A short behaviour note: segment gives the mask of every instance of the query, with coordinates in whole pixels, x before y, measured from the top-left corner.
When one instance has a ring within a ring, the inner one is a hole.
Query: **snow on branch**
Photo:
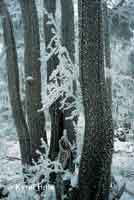
[[[78,103],[76,102],[76,98],[74,94],[73,93],[73,81],[79,80],[78,79],[78,74],[79,74],[78,70],[78,66],[75,65],[72,61],[69,55],[69,53],[65,46],[63,46],[61,41],[60,34],[59,34],[56,22],[52,14],[48,13],[46,9],[42,9],[48,17],[48,21],[47,24],[51,24],[54,26],[51,30],[53,34],[53,36],[46,49],[47,49],[49,53],[45,53],[47,62],[53,55],[56,55],[59,61],[58,65],[54,67],[56,67],[51,74],[48,81],[47,89],[47,93],[43,100],[43,107],[38,111],[43,111],[48,109],[54,102],[60,98],[61,108],[64,109],[68,109],[72,106],[76,108]],[[74,99],[73,103],[71,105],[71,103],[67,105],[66,103],[68,98],[70,98]],[[74,114],[72,118],[77,115],[79,114],[76,110],[71,114]],[[78,102],[78,98],[77,96],[77,100]]]
[[[0,59],[2,59],[5,55],[7,48],[3,48],[0,52]]]

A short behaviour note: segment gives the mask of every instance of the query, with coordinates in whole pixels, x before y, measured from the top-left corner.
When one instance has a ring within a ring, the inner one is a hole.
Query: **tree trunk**
[[[111,108],[108,99],[106,89],[104,73],[104,66],[103,43],[103,32],[101,0],[96,1],[90,0],[79,1],[79,20],[80,42],[80,65],[81,83],[83,99],[84,106],[85,122],[85,128],[84,143],[83,147],[79,173],[79,187],[80,189],[79,200],[108,200],[109,191],[110,183],[110,172],[112,156],[113,148],[113,130]]]
[[[103,11],[104,15],[103,13],[104,19],[104,51],[105,49],[104,55],[105,59],[106,75],[106,83],[107,91],[109,99],[109,101],[112,108],[112,88],[111,73],[111,56],[110,41],[110,33],[109,28],[108,13],[107,3],[105,1],[104,5],[104,9],[103,7],[104,13]]]
[[[75,45],[74,41],[75,37],[74,22],[74,8],[73,1],[71,0],[66,1],[62,0],[61,1],[61,12],[62,10],[61,15],[62,23],[61,27],[62,35],[62,41],[63,47],[64,45],[67,49],[69,53],[71,59],[74,64],[75,61],[75,57],[74,59],[75,55],[74,56],[75,52]]]
[[[29,133],[28,130],[23,111],[21,101],[20,93],[18,64],[16,48],[16,45],[13,30],[13,26],[12,24],[10,15],[3,0],[1,0],[0,3],[0,15],[3,16],[3,23],[4,40],[6,48],[6,56],[7,66],[8,82],[8,86],[10,99],[13,116],[15,123],[18,135],[20,146],[22,165],[27,165],[31,163],[30,141]]]
[[[69,53],[71,59],[74,64],[75,62],[75,37],[74,12],[74,7],[73,2],[72,0],[64,1],[66,0],[61,0],[61,13],[62,13],[61,17],[62,21],[61,28],[62,45],[66,47]],[[66,117],[70,117],[72,112],[74,108],[70,108],[72,109],[65,110],[64,113],[64,129],[68,130],[67,131],[69,141],[73,144],[76,140],[75,129],[74,130],[73,120],[66,120]],[[76,91],[76,81],[74,80],[72,80],[72,83],[73,87],[72,87],[74,91],[73,92],[75,95]],[[69,99],[68,97],[67,103],[71,103],[75,100],[74,99],[70,97]],[[77,117],[74,119],[77,124]]]
[[[63,113],[59,108],[60,106],[59,99],[51,105],[49,109],[51,121],[51,132],[50,149],[49,156],[51,160],[53,160],[57,157],[59,150],[59,140],[63,134]],[[47,54],[49,51],[47,48],[53,36],[52,29],[53,28],[54,28],[52,24],[47,24],[48,20],[48,16],[45,12],[44,17],[44,28],[45,42]],[[53,55],[47,62],[47,81],[49,85],[49,78],[53,70],[55,69],[59,62],[57,55]],[[56,0],[44,0],[44,6],[48,13],[53,15],[54,19],[55,18],[56,4]]]
[[[42,112],[38,112],[38,110],[42,108],[41,97],[41,75],[40,48],[39,27],[37,13],[35,2],[34,0],[29,1],[27,0],[20,0],[20,4],[21,6],[24,25],[24,31],[25,53],[24,57],[25,61],[25,67],[26,89],[26,111],[29,130],[31,142],[32,152],[32,158],[36,161],[38,160],[38,156],[35,151],[38,149],[42,152],[42,149],[40,148],[41,142],[42,137],[47,144],[47,140],[45,128],[45,120],[44,113]]]

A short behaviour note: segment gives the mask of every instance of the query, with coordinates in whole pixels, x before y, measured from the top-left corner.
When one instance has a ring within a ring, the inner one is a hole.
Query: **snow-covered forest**
[[[0,199],[15,200],[134,200],[134,0],[0,0]]]

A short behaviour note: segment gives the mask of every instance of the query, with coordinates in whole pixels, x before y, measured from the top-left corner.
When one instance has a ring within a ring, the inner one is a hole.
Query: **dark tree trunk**
[[[38,112],[38,110],[42,108],[41,97],[41,75],[40,48],[39,27],[37,13],[35,2],[34,0],[29,1],[27,0],[20,0],[20,4],[21,6],[24,25],[24,31],[25,53],[24,57],[25,61],[25,67],[26,89],[26,103],[27,119],[28,123],[31,142],[32,152],[32,158],[36,161],[38,160],[38,156],[35,151],[38,149],[41,151],[43,150],[40,147],[41,143],[41,139],[42,137],[47,144],[47,140],[45,128],[45,120],[44,113],[42,112]]]
[[[15,123],[18,135],[20,146],[21,156],[23,165],[27,165],[31,163],[30,141],[29,133],[22,108],[20,93],[19,78],[18,60],[17,59],[16,45],[13,30],[13,26],[12,24],[10,15],[3,0],[1,0],[0,3],[0,15],[3,16],[3,23],[4,40],[6,48],[6,56],[7,66],[8,82],[8,86],[10,99],[13,116]]]
[[[59,150],[59,140],[63,134],[63,113],[59,108],[60,106],[59,99],[51,105],[49,109],[51,121],[51,134],[50,147],[50,151],[49,156],[51,160],[53,160],[57,157]],[[49,53],[49,51],[47,48],[53,36],[52,29],[53,28],[54,28],[52,24],[47,24],[48,20],[48,14],[45,13],[44,16],[44,30],[46,49],[47,53]],[[57,55],[53,55],[47,62],[47,81],[49,84],[49,78],[53,70],[56,69],[57,64],[58,66],[59,61],[57,57]],[[55,19],[56,4],[56,0],[44,0],[44,6],[47,11],[49,14],[51,13]]]
[[[74,64],[75,57],[74,59],[75,49],[75,45],[74,41],[75,37],[74,22],[74,7],[73,2],[74,1],[70,0],[67,1],[61,0],[61,17],[62,23],[61,27],[62,33],[62,41],[63,47],[64,45],[67,49],[69,53],[71,59]]]
[[[74,64],[75,62],[75,37],[74,12],[74,7],[73,2],[72,0],[64,1],[66,0],[61,0],[61,18],[62,22],[61,26],[62,44],[62,45],[66,47],[69,53],[71,59]],[[72,144],[77,141],[76,140],[75,129],[74,130],[73,120],[66,120],[66,116],[67,117],[71,116],[71,114],[74,108],[70,108],[72,109],[65,110],[64,113],[64,129],[68,130],[67,131],[68,136],[69,140]],[[73,92],[75,95],[76,91],[76,81],[74,80],[72,80],[72,83],[73,87],[72,87],[74,91]],[[68,104],[73,102],[74,100],[74,99],[70,97],[67,101]],[[75,122],[77,123],[77,118],[74,118]]]
[[[79,2],[79,20],[80,42],[80,63],[81,83],[83,99],[84,106],[85,122],[85,128],[84,143],[83,147],[79,173],[79,186],[80,190],[79,199],[82,200],[108,200],[109,191],[110,183],[110,172],[112,156],[113,148],[113,130],[111,108],[108,99],[106,89],[104,73],[104,66],[103,43],[103,32],[101,0],[96,1],[92,0],[84,0]]]

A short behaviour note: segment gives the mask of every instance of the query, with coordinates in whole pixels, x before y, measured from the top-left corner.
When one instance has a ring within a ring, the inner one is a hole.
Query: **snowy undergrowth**
[[[13,190],[12,187],[9,187],[11,192],[9,200],[15,199],[15,198],[10,198],[16,196],[16,199],[19,199],[19,200],[24,199],[24,194],[26,200],[26,195],[29,195],[29,191],[21,190],[20,189],[23,185],[21,185],[19,189],[17,185],[16,187],[16,184],[18,179],[18,184],[23,183],[19,180],[22,180],[21,171],[21,162],[18,160],[15,161],[7,160],[6,157],[19,157],[19,147],[18,143],[19,142],[7,140],[6,137],[4,141],[3,139],[3,151],[4,158],[2,158],[2,162],[0,162],[0,166],[1,170],[0,175],[1,180],[2,180],[9,184],[9,186],[13,186],[14,188]],[[125,142],[121,142],[117,140],[115,142],[115,152],[113,156],[112,173],[115,177],[119,184],[120,185],[122,185],[125,181],[126,185],[126,186],[129,190],[130,191],[134,193],[134,164],[133,166],[134,160],[134,148],[133,141],[128,140]],[[51,198],[51,194],[54,198],[54,189],[50,184],[48,187],[48,192],[47,194],[49,199],[54,200],[52,199]],[[126,193],[124,193],[121,200],[131,200],[134,198],[133,197]],[[78,125],[85,127],[81,119],[81,124]],[[33,191],[31,189],[30,194],[32,193],[33,195]]]

